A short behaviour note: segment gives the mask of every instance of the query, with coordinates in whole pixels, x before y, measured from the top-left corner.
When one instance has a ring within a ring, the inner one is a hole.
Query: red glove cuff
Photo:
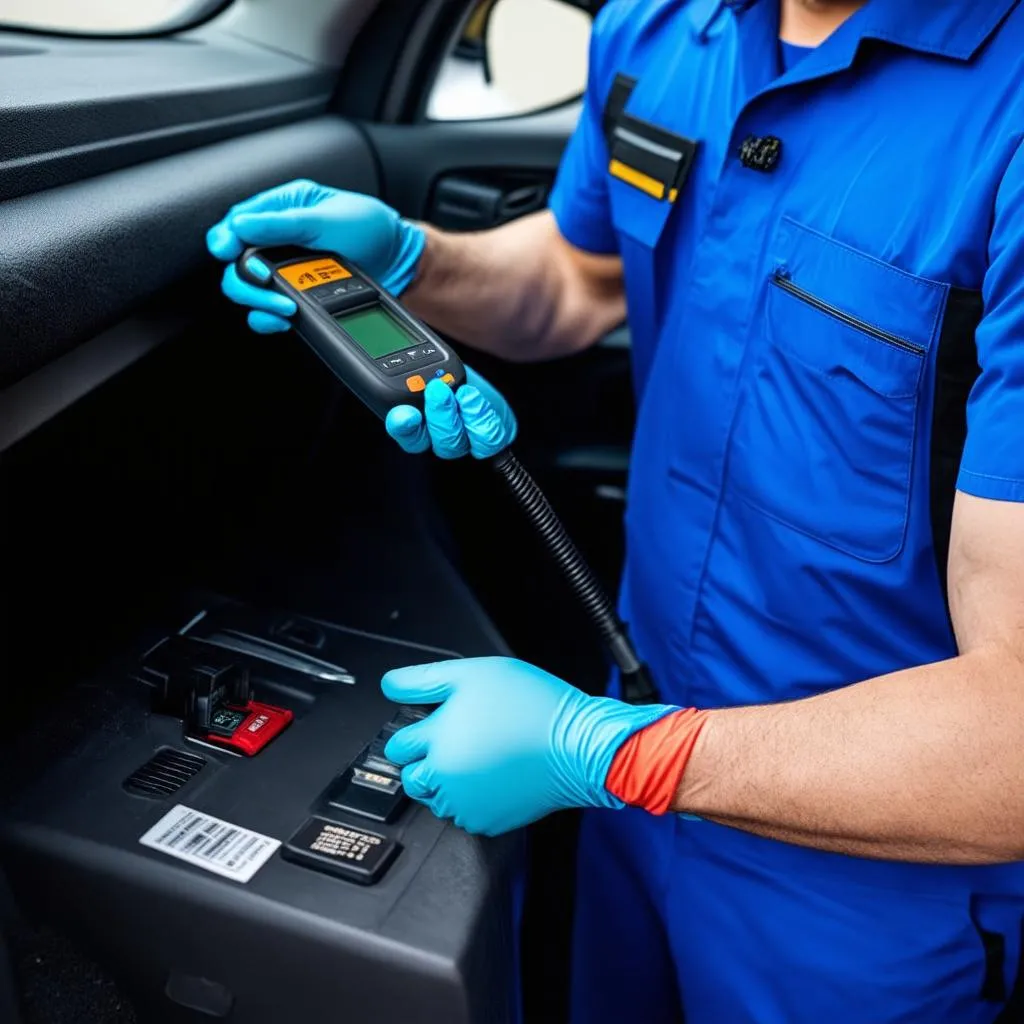
[[[664,815],[671,807],[687,764],[709,713],[691,708],[671,713],[635,733],[620,747],[613,760],[606,779],[606,789],[628,805],[643,808],[653,814]]]

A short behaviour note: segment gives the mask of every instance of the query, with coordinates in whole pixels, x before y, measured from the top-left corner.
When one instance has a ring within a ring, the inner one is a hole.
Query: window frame
[[[147,28],[93,30],[86,28],[59,27],[33,24],[27,21],[12,21],[0,13],[0,31],[32,36],[93,40],[131,40],[162,37],[199,26],[214,18],[232,4],[235,0],[180,0],[179,7],[172,16],[166,17]]]

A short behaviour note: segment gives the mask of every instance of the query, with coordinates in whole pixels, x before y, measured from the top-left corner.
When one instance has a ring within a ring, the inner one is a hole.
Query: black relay
[[[384,750],[387,743],[396,731],[425,717],[430,712],[429,708],[402,706],[331,787],[325,797],[332,813],[338,811],[354,813],[386,824],[397,819],[408,799],[401,787],[400,768],[385,757]]]
[[[398,843],[378,834],[360,829],[348,823],[343,824],[314,816],[282,847],[281,854],[284,859],[359,883],[368,885],[378,881],[398,852]]]

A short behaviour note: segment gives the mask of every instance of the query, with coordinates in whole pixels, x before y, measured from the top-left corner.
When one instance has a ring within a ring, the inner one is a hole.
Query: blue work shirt
[[[983,498],[1024,502],[1024,8],[1015,0],[871,0],[820,46],[783,71],[780,62],[777,0],[612,0],[595,20],[584,109],[560,170],[550,204],[565,239],[585,251],[622,254],[638,403],[626,517],[628,551],[620,607],[667,703],[713,708],[800,698],[957,654],[943,589],[948,521],[936,520],[936,491],[948,514],[954,488]],[[659,198],[612,174],[602,115],[617,74],[636,79],[625,112],[699,144],[692,167],[675,200]],[[942,389],[941,351],[973,296],[978,304],[973,335],[980,372],[958,399]],[[781,139],[781,157],[771,171],[751,168],[737,157],[750,136]],[[967,404],[964,454],[939,450]]]

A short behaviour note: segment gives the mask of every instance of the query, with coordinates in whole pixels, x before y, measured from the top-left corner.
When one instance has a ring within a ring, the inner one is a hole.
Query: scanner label
[[[281,844],[279,840],[254,832],[179,804],[161,819],[139,839],[140,844],[238,882],[247,883],[273,855]]]
[[[322,258],[289,265],[279,268],[278,272],[280,276],[299,291],[304,291],[318,286],[352,277],[351,273],[337,261],[329,258]]]

